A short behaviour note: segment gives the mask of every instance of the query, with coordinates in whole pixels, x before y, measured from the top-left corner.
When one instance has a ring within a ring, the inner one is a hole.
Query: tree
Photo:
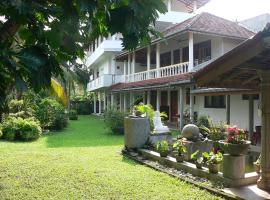
[[[0,23],[0,105],[3,105],[6,96],[10,89],[15,85],[19,89],[33,88],[37,91],[43,88],[50,86],[52,76],[58,77],[63,75],[60,65],[67,63],[72,63],[78,58],[84,59],[84,49],[95,39],[100,35],[105,37],[109,34],[122,33],[123,37],[122,43],[125,49],[132,49],[139,45],[149,42],[152,35],[157,35],[150,25],[155,23],[159,13],[164,13],[166,8],[162,0],[0,0],[0,15],[5,17]]]

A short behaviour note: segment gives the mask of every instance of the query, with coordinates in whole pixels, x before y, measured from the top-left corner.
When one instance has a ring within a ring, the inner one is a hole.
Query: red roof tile
[[[247,29],[235,22],[233,22],[211,14],[209,13],[204,12],[200,14],[186,20],[185,21],[170,27],[162,33],[166,36],[165,37],[184,31],[192,31],[197,32],[214,34],[222,36],[232,37],[246,39],[251,37],[255,35],[255,33]]]
[[[192,76],[193,73],[184,73],[186,74],[182,74],[174,76],[158,78],[141,81],[126,83],[119,83],[112,86],[111,85],[111,90],[114,91],[123,90],[125,89],[138,88],[150,86],[156,86],[163,85],[168,83],[172,83],[171,84],[183,81],[190,80]]]

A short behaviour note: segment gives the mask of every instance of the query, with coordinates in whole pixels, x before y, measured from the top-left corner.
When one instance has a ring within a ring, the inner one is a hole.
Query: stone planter
[[[126,117],[124,120],[124,132],[125,132],[124,136],[125,144],[126,148],[131,149],[135,149],[142,148],[147,142],[150,132],[150,126],[149,119],[147,118],[138,118]]]
[[[170,144],[172,141],[172,136],[170,132],[166,132],[168,133],[162,133],[150,134],[149,137],[149,142],[153,145],[155,146],[157,143],[157,142],[165,140],[169,142]]]
[[[159,152],[161,157],[167,157],[169,153],[169,151],[164,151],[166,152],[162,151],[164,152]]]
[[[208,164],[208,168],[210,173],[217,174],[218,172],[219,164]]]
[[[229,154],[234,156],[243,155],[247,154],[248,149],[251,143],[250,141],[247,141],[243,144],[234,144],[228,143],[222,140],[219,141],[220,146],[224,151],[225,152]]]
[[[175,154],[176,161],[179,162],[183,162],[184,160],[184,156],[183,155],[179,155]]]
[[[213,141],[211,140],[200,141],[194,142],[186,140],[187,141],[183,141],[184,145],[185,145],[187,152],[185,154],[185,160],[191,160],[191,155],[198,150],[202,152],[210,152],[212,150],[213,146]]]
[[[259,164],[254,163],[254,168],[256,173],[259,174],[260,174],[261,169],[261,165]]]

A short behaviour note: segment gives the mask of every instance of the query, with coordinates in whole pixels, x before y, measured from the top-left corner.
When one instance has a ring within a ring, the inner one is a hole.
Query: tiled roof
[[[177,0],[180,2],[184,3],[188,9],[190,13],[191,12],[193,11],[193,9],[195,0]],[[211,0],[196,0],[197,6],[197,8],[199,8],[203,6]]]
[[[163,32],[163,33],[165,37],[184,31],[191,31],[203,33],[213,34],[223,36],[239,38],[246,39],[251,37],[254,36],[254,33],[235,22],[233,22],[211,14],[209,13],[204,12],[200,14],[199,14],[180,23],[170,27]]]
[[[161,86],[170,83],[170,84],[174,84],[178,83],[182,81],[187,81],[191,79],[193,73],[186,73],[184,74],[183,74],[167,77],[158,78],[141,81],[126,83],[121,83],[111,86],[111,90],[114,91],[116,91],[135,88],[139,88],[153,86]]]

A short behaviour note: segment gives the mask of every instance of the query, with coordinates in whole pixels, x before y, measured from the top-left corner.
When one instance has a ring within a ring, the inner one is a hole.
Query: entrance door
[[[170,106],[171,120],[172,122],[176,122],[177,121],[177,117],[176,116],[178,113],[178,92],[176,89],[175,91],[171,91],[171,99]]]

